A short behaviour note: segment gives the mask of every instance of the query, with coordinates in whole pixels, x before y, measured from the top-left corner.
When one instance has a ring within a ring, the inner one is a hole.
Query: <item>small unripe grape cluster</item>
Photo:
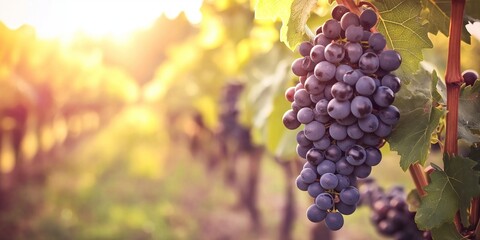
[[[286,128],[294,130],[304,125],[297,135],[297,154],[307,161],[296,181],[298,188],[309,193],[315,202],[307,209],[307,218],[313,222],[325,221],[328,229],[337,230],[343,226],[343,216],[354,213],[359,197],[359,193],[356,184],[357,178],[365,178],[370,175],[371,169],[381,161],[381,154],[379,148],[390,134],[400,116],[399,110],[392,104],[396,94],[400,89],[400,79],[390,72],[398,69],[402,61],[399,53],[393,50],[385,50],[386,40],[382,34],[370,31],[377,22],[377,15],[373,9],[366,9],[358,16],[342,5],[336,5],[332,11],[332,19],[327,20],[318,30],[314,40],[301,43],[298,50],[302,57],[295,60],[292,64],[292,72],[300,78],[298,84],[286,90],[285,96],[291,103],[291,109],[284,114],[283,121]]]
[[[361,196],[360,204],[369,206],[372,211],[370,219],[378,233],[384,236],[391,237],[396,240],[432,240],[430,232],[424,232],[418,229],[415,222],[415,213],[409,211],[406,199],[406,194],[402,186],[394,186],[386,192],[372,179],[368,178],[361,185],[359,189]]]

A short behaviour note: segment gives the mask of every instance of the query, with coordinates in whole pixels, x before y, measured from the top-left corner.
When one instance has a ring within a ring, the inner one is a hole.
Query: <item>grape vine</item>
[[[292,71],[299,79],[297,85],[286,90],[285,95],[292,107],[283,115],[283,123],[287,129],[296,129],[304,123],[304,127],[297,135],[297,155],[307,160],[297,180],[297,187],[309,193],[316,201],[307,209],[307,217],[315,223],[324,220],[330,229],[336,230],[343,226],[342,211],[337,205],[354,206],[344,211],[350,215],[357,205],[341,199],[341,189],[348,187],[354,188],[359,167],[365,162],[356,165],[356,160],[363,159],[367,148],[384,146],[384,137],[389,148],[400,155],[400,166],[404,171],[409,169],[416,187],[414,191],[420,202],[416,209],[415,220],[418,229],[431,232],[433,239],[479,238],[480,195],[478,145],[480,141],[478,120],[474,120],[473,116],[479,117],[478,98],[478,74],[473,70],[460,72],[460,41],[470,43],[470,35],[465,29],[465,19],[479,21],[480,6],[473,1],[454,1],[450,3],[418,0],[368,1],[337,0],[332,9],[332,19],[323,20],[324,24],[313,35],[308,26],[308,19],[319,12],[316,8],[326,7],[318,2],[296,0],[274,5],[268,0],[258,0],[256,8],[256,18],[271,18],[280,17],[283,23],[280,39],[292,50],[297,49],[301,56],[292,62]],[[449,35],[448,60],[444,82],[435,72],[419,63],[423,60],[422,50],[435,46],[427,33],[438,34]],[[431,143],[440,145],[444,153],[441,166],[428,160]],[[468,149],[459,155],[457,139],[467,143]],[[297,36],[306,36],[314,38],[309,42]],[[360,177],[369,176],[372,165]],[[427,162],[430,175],[425,174],[424,169]],[[349,175],[350,184],[342,177]],[[346,170],[347,166],[354,168],[351,173]],[[472,102],[470,106],[466,101],[467,96]],[[281,11],[283,6],[291,11]],[[400,88],[400,78],[405,85]],[[390,117],[381,116],[384,111]],[[395,70],[395,75],[388,73]]]

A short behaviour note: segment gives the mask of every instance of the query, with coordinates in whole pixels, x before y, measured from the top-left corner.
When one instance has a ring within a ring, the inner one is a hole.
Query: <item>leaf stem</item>
[[[420,196],[423,197],[427,194],[426,193],[424,189],[424,187],[428,185],[427,179],[424,173],[422,165],[418,163],[417,163],[410,165],[409,170],[409,171],[415,184],[417,190]]]
[[[463,80],[460,71],[460,49],[461,35],[463,20],[463,16],[465,4],[465,0],[451,0],[451,8],[449,36],[448,58],[447,62],[446,77],[445,75],[447,90],[447,109],[446,126],[445,153],[453,155],[457,155],[458,153],[457,143],[458,129],[458,109],[460,90],[460,86]],[[455,216],[454,223],[458,232],[461,233],[463,227],[460,220],[459,211]]]

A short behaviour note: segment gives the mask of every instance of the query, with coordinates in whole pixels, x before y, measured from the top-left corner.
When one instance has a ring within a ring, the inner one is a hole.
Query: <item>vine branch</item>
[[[458,133],[458,110],[460,91],[460,86],[463,81],[460,70],[460,51],[461,35],[463,20],[463,16],[465,4],[465,0],[451,0],[451,13],[449,35],[448,58],[445,78],[447,89],[447,111],[446,124],[445,153],[452,155],[457,155],[458,153],[457,141]],[[459,233],[462,233],[463,226],[460,219],[459,212],[456,213],[454,221],[456,228]]]

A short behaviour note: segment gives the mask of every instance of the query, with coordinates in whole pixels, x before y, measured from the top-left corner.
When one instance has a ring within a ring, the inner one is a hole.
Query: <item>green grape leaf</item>
[[[290,16],[287,23],[286,28],[282,26],[280,40],[286,43],[286,44],[290,49],[294,50],[298,44],[305,40],[309,40],[306,38],[305,31],[306,23],[310,15],[310,13],[316,4],[317,0],[295,0],[292,2]]]
[[[452,223],[445,223],[438,227],[434,228],[431,230],[432,238],[435,239],[441,239],[458,240],[465,239],[462,235],[458,233],[454,224]]]
[[[388,47],[397,51],[402,55],[402,66],[397,70],[397,74],[401,73],[404,81],[409,80],[412,76],[419,68],[419,64],[423,59],[422,49],[433,47],[432,43],[428,37],[428,30],[422,25],[420,17],[422,7],[420,1],[394,0],[375,0],[373,3],[379,11],[379,20],[377,26],[378,31],[382,33],[386,38]]]
[[[476,142],[480,142],[480,81],[476,81],[473,86],[462,86],[461,93],[459,101],[459,137],[471,143]]]
[[[476,164],[473,160],[461,157],[451,157],[448,155],[444,155],[444,171],[436,167],[434,172],[430,175],[431,183],[424,188],[427,194],[423,199],[417,211],[415,218],[418,227],[423,230],[437,228],[443,224],[452,221],[458,209],[462,217],[462,222],[466,224],[467,209],[469,205],[471,198],[480,194],[480,186],[478,182],[480,175],[472,169]]]
[[[427,158],[430,147],[430,140],[438,125],[441,118],[445,115],[446,111],[437,107],[437,99],[439,95],[435,93],[437,90],[436,86],[439,79],[434,71],[431,75],[426,71],[422,70],[415,75],[410,83],[403,85],[401,90],[397,93],[394,105],[398,107],[400,111],[400,121],[396,126],[388,140],[391,149],[398,152],[401,157],[400,164],[403,170],[407,170],[410,165],[418,162],[423,165]]]
[[[478,164],[473,160],[468,158],[458,157],[451,157],[445,154],[444,159],[444,168],[446,173],[452,180],[452,185],[455,191],[459,196],[459,208],[463,226],[468,226],[468,215],[467,211],[470,206],[470,202],[472,198],[480,195],[480,186],[478,182],[480,178],[480,174],[472,169]]]
[[[294,145],[296,132],[287,129],[283,126],[282,117],[285,111],[291,108],[290,103],[285,99],[284,94],[287,84],[291,79],[290,67],[293,59],[290,52],[279,43],[274,46],[270,52],[255,59],[247,67],[245,73],[250,83],[246,85],[245,94],[242,100],[241,113],[242,124],[249,125],[252,129],[255,143],[265,145],[268,152],[286,158],[295,156],[295,149]]]
[[[266,19],[275,20],[280,17],[282,24],[280,35],[280,41],[284,42],[291,50],[294,50],[298,44],[307,39],[305,33],[306,23],[313,8],[316,6],[317,0],[258,0],[255,9],[255,17],[258,19]]]
[[[422,8],[421,17],[427,22],[428,26],[428,31],[436,35],[439,31],[446,36],[450,35],[449,34],[449,29],[450,21],[449,12],[444,12],[442,8],[440,8],[434,0],[421,0]],[[470,38],[470,34],[466,31],[462,31],[462,40],[467,43],[470,43],[471,39]]]

